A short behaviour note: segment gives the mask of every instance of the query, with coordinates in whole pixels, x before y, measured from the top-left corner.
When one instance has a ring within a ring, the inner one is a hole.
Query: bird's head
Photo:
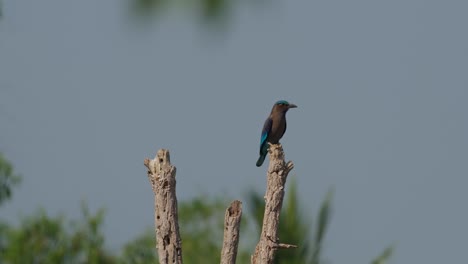
[[[296,108],[298,107],[294,104],[291,104],[288,102],[284,100],[280,100],[275,103],[273,107],[272,112],[280,112],[285,113],[291,108]]]

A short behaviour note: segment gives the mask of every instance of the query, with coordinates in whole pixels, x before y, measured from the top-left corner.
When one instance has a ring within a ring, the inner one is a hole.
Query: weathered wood
[[[227,209],[225,215],[224,228],[224,235],[223,246],[221,254],[221,264],[235,264],[236,260],[238,247],[239,237],[240,224],[242,213],[242,203],[235,199]]]
[[[281,144],[270,144],[269,153],[270,161],[267,174],[267,187],[265,197],[265,209],[261,236],[254,253],[251,258],[251,264],[273,264],[275,254],[278,248],[294,248],[298,246],[280,243],[279,242],[278,234],[280,213],[284,196],[284,192],[287,176],[294,166],[292,162],[293,161],[285,162],[283,150]]]
[[[178,223],[178,214],[176,194],[176,182],[175,178],[176,172],[176,168],[171,165],[169,151],[165,149],[160,149],[153,160],[145,159],[144,164],[148,169],[148,176],[155,198],[155,221],[156,247],[158,254],[160,264],[182,264],[182,254],[181,241]]]

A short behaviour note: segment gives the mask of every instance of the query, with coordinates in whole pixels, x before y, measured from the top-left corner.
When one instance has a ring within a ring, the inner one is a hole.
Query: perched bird
[[[261,134],[260,147],[260,156],[256,164],[257,167],[260,167],[263,163],[265,159],[268,152],[269,144],[267,143],[277,144],[284,134],[286,130],[286,112],[291,108],[295,108],[298,106],[291,104],[284,100],[280,100],[275,103],[269,116],[266,120]]]

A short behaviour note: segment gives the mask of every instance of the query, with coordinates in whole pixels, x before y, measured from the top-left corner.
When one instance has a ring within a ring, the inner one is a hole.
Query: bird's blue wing
[[[260,151],[261,151],[263,147],[266,143],[267,137],[268,139],[268,134],[270,133],[272,126],[272,119],[269,117],[268,117],[265,122],[262,130],[260,144]]]

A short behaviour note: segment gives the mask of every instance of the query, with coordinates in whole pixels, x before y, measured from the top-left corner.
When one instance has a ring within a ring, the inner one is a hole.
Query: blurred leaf
[[[318,217],[318,222],[316,228],[314,246],[311,263],[321,263],[321,251],[325,234],[328,228],[329,222],[331,218],[331,204],[334,191],[332,188],[328,192],[321,206]]]
[[[247,200],[249,205],[248,207],[250,210],[250,214],[252,215],[258,231],[258,235],[260,235],[261,229],[263,224],[264,208],[264,203],[265,205],[264,199],[260,194],[252,190],[248,192],[247,196],[248,196]]]
[[[103,213],[102,209],[93,216],[86,207],[86,213],[83,209],[83,220],[78,223],[66,223],[64,216],[49,217],[43,209],[34,215],[26,218],[23,218],[19,227],[3,226],[0,230],[0,242],[2,254],[0,256],[0,263],[104,263],[115,263],[115,258],[108,254],[104,249],[104,238],[101,231]]]
[[[210,22],[221,22],[222,20],[226,19],[229,14],[229,11],[232,11],[232,6],[230,6],[229,0],[198,0],[201,1],[200,8],[201,6],[201,11],[200,15],[205,21]]]
[[[2,260],[8,263],[44,263],[62,261],[72,257],[73,253],[65,249],[68,248],[66,234],[63,228],[63,217],[61,216],[54,219],[50,218],[45,214],[44,210],[40,210],[35,216],[26,218],[22,220],[21,227],[17,228],[9,228],[6,233]]]
[[[130,3],[131,7],[130,8],[133,14],[134,14],[141,17],[148,17],[153,16],[158,13],[158,12],[163,10],[165,7],[168,1],[166,0],[130,0],[131,1]]]
[[[376,258],[372,261],[372,264],[386,264],[392,255],[394,250],[394,248],[393,246],[389,246]]]
[[[15,173],[14,173],[12,164],[7,160],[4,157],[0,152],[0,205],[7,200],[11,198],[12,194],[12,188],[16,186],[20,183],[21,179],[21,177]]]
[[[208,199],[204,197],[199,197],[189,201],[179,203],[179,223],[182,241],[182,251],[184,263],[188,264],[209,263],[219,263],[223,238],[224,224],[224,213],[228,204],[224,199],[220,198]],[[149,230],[125,246],[122,257],[122,263],[137,263],[139,264],[154,263],[157,258],[155,251],[155,237],[154,230]],[[239,263],[248,263],[250,258],[250,253],[239,247],[237,259]]]
[[[155,246],[154,230],[149,230],[124,246],[120,257],[109,254],[105,249],[105,238],[102,231],[104,220],[105,212],[102,208],[93,214],[83,201],[81,208],[82,218],[76,221],[65,221],[65,216],[49,217],[43,209],[31,217],[23,218],[18,228],[0,221],[0,263],[119,263],[142,264],[157,263],[157,256]],[[298,197],[297,185],[293,177],[288,189],[281,214],[279,237],[281,242],[299,245],[299,249],[278,250],[275,264],[321,264],[326,263],[321,257],[323,243],[331,218],[331,206],[334,190],[330,189],[321,205],[314,230],[310,220],[304,212]],[[222,198],[209,199],[205,197],[199,197],[189,201],[181,202],[179,206],[179,223],[183,244],[183,256],[186,264],[209,263],[219,263],[223,236],[223,227],[224,213],[228,203]],[[246,226],[247,214],[242,220],[240,238],[250,242],[256,242],[261,230],[264,211],[264,198],[258,193],[251,191],[247,202],[251,217],[259,232],[255,236]],[[11,187],[19,183],[20,177],[14,174],[11,164],[0,155],[0,178],[1,182],[0,191],[4,190],[2,200],[11,197]],[[243,247],[241,242],[237,258],[239,263],[249,263],[252,248]],[[393,247],[388,247],[371,264],[386,264],[393,251]]]
[[[318,221],[316,240],[317,243],[321,243],[323,241],[324,235],[330,220],[331,208],[331,203],[334,191],[330,190],[327,194],[326,197],[321,206],[319,214]]]
[[[141,18],[145,19],[152,18],[159,18],[163,13],[162,11],[167,12],[170,6],[174,6],[179,9],[185,9],[200,19],[205,28],[221,28],[225,26],[227,21],[234,9],[232,3],[238,4],[241,2],[229,0],[171,0],[173,1],[165,0],[130,0],[130,11],[134,18]]]
[[[279,236],[280,242],[298,245],[298,249],[284,250],[279,250],[277,253],[275,263],[292,263],[290,264],[299,263],[306,263],[308,258],[308,252],[310,249],[309,243],[311,232],[310,225],[311,227],[311,220],[306,216],[302,210],[303,209],[299,201],[297,189],[297,184],[295,178],[291,178],[289,186],[287,190],[283,208],[280,218]]]
[[[157,263],[158,260],[155,247],[156,244],[154,232],[152,229],[148,230],[142,235],[138,237],[134,240],[128,243],[123,247],[123,251],[122,256],[120,260],[121,263],[130,264],[150,264]]]
[[[189,201],[181,203],[179,207],[179,222],[181,235],[183,243],[183,258],[185,263],[219,263],[220,259],[221,246],[223,237],[224,212],[227,202],[221,199],[208,199],[203,197],[199,197]]]

